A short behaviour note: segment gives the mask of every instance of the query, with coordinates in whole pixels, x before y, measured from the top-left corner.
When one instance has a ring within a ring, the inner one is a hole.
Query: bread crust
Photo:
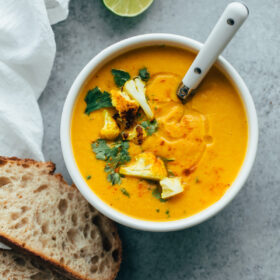
[[[51,176],[54,173],[56,169],[56,165],[52,162],[51,161],[45,162],[39,162],[32,159],[26,158],[27,159],[22,159],[15,157],[8,157],[0,156],[0,167],[5,165],[9,162],[13,162],[18,164],[16,165],[26,168],[30,167],[32,165],[39,168],[42,167],[46,168]],[[62,177],[61,174],[60,176]]]
[[[52,259],[45,256],[38,251],[31,248],[24,243],[19,243],[18,241],[14,240],[4,233],[0,231],[0,241],[10,247],[19,252],[24,254],[28,254],[36,257],[41,262],[45,263],[48,267],[71,280],[92,280],[92,278],[86,278],[72,270],[68,267]],[[44,168],[49,175],[54,177],[61,182],[71,188],[78,189],[73,185],[68,185],[61,174],[54,174],[56,168],[54,163],[50,162],[39,162],[32,159],[22,159],[15,157],[6,157],[0,156],[0,169],[9,162],[14,163],[25,168],[34,167],[40,168]],[[117,276],[120,266],[122,259],[122,246],[121,241],[118,234],[116,225],[108,219],[112,232],[115,232],[114,236],[117,246],[119,255],[118,256],[118,260],[116,263],[115,270],[111,274],[111,278],[97,278],[100,280],[113,280]],[[99,230],[102,236],[102,233],[99,228]],[[99,216],[103,214],[98,213]]]

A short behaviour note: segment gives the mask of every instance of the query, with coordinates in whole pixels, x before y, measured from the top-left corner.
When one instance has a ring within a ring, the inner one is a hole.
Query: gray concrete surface
[[[253,96],[259,117],[260,135],[258,153],[253,170],[244,188],[230,205],[219,214],[205,223],[190,229],[169,233],[150,233],[133,230],[120,225],[119,228],[124,248],[123,263],[117,280],[140,280],[144,279],[155,280],[195,279],[220,280],[271,280],[280,279],[280,174],[279,170],[280,156],[280,78],[280,30],[279,26],[280,0],[247,0],[251,15],[223,55],[234,65],[246,82]],[[138,34],[154,32],[165,32],[185,35],[203,42],[229,0],[156,0],[147,12],[135,18],[120,18],[107,11],[100,0],[71,0],[70,13],[67,20],[53,27],[57,43],[57,54],[51,77],[40,101],[45,126],[44,151],[46,158],[57,163],[57,168],[70,183],[71,180],[65,168],[60,147],[59,132],[60,118],[65,97],[75,77],[84,65],[95,55],[105,47],[122,39]]]

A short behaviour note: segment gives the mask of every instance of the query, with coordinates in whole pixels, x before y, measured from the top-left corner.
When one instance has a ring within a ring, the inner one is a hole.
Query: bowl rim
[[[80,90],[90,75],[100,67],[112,59],[128,51],[146,46],[161,45],[175,46],[197,52],[202,47],[202,43],[186,37],[174,34],[160,33],[153,33],[135,36],[118,42],[106,48],[91,59],[78,75],[74,81],[69,91],[64,104],[61,120],[60,135],[63,157],[68,171],[73,181],[81,193],[88,202],[99,211],[111,219],[123,225],[136,229],[148,231],[162,232],[178,230],[191,227],[203,222],[210,218],[222,210],[237,194],[243,186],[252,168],[256,156],[258,141],[258,123],[257,116],[253,100],[245,83],[238,73],[234,68],[227,60],[220,56],[217,60],[215,65],[225,73],[240,94],[246,113],[248,124],[248,138],[246,154],[242,165],[237,176],[232,184],[229,188],[219,200],[205,209],[189,217],[171,221],[148,221],[132,217],[121,212],[111,207],[94,193],[89,187],[82,176],[76,163],[72,149],[71,136],[71,124],[73,108],[80,91]]]

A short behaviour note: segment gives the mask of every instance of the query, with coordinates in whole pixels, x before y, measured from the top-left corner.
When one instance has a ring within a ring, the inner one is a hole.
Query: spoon
[[[246,5],[240,2],[231,2],[226,8],[210,34],[205,43],[201,49],[184,77],[177,90],[177,95],[184,105],[190,97],[194,95],[194,91],[199,85],[209,70],[215,62],[218,57],[222,52],[238,30],[247,18],[249,14],[249,10]]]

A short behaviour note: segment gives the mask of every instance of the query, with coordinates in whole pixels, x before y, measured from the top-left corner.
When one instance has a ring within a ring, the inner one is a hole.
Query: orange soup
[[[183,105],[176,95],[176,91],[181,80],[194,59],[195,55],[188,51],[172,47],[160,46],[156,47],[147,47],[128,52],[110,61],[91,77],[80,92],[73,111],[71,136],[74,155],[78,167],[91,190],[110,206],[127,215],[144,220],[157,221],[167,221],[185,218],[203,210],[219,200],[234,181],[242,165],[246,151],[248,132],[246,115],[242,102],[236,89],[221,71],[214,67],[209,72],[192,99]]]

